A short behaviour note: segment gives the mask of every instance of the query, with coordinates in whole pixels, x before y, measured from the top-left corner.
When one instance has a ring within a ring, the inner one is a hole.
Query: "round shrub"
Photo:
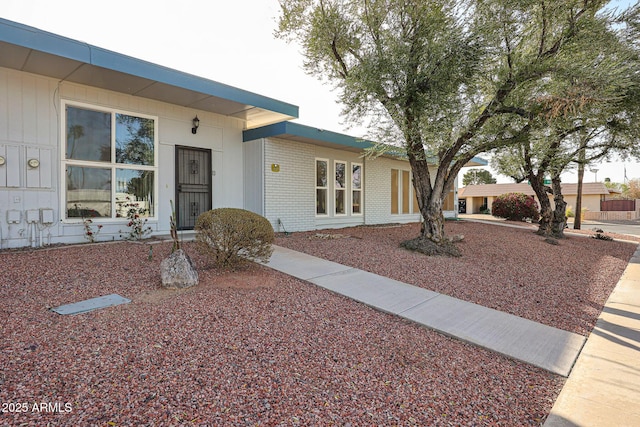
[[[497,197],[493,203],[491,211],[494,216],[516,221],[522,221],[526,219],[530,219],[536,222],[539,218],[539,209],[534,197],[521,193],[507,193]]]
[[[196,238],[199,250],[206,255],[211,256],[217,266],[223,268],[235,268],[249,260],[267,262],[272,253],[272,244],[274,240],[274,233],[273,228],[267,219],[250,211],[234,208],[219,208],[202,213],[197,219],[195,224]]]

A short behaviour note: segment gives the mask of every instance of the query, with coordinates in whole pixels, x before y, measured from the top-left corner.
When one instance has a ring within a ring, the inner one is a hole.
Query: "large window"
[[[352,195],[352,214],[362,214],[362,164],[352,163],[351,185]]]
[[[335,163],[335,215],[342,215],[346,214],[346,207],[345,205],[347,176],[346,167],[346,163],[337,161]]]
[[[328,179],[328,161],[323,159],[316,159],[316,215],[325,215],[328,213],[327,208]]]
[[[412,184],[410,171],[407,170],[391,169],[391,214],[406,214],[417,213],[419,212],[416,195]]]
[[[126,216],[129,207],[134,206],[146,217],[154,217],[156,162],[156,122],[154,118],[97,109],[89,107],[67,104],[65,108],[65,138],[66,144],[64,161],[66,218],[95,217],[113,218]]]

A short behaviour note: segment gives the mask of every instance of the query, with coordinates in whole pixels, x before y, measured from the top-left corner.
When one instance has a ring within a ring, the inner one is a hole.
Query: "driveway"
[[[640,237],[640,220],[624,221],[602,221],[582,220],[581,230],[591,230],[594,228],[598,228],[610,233],[623,234]],[[490,221],[504,221],[503,219],[494,217],[490,215],[480,214],[460,214],[458,218],[462,219]],[[568,223],[568,231],[573,230],[573,218],[569,218]]]

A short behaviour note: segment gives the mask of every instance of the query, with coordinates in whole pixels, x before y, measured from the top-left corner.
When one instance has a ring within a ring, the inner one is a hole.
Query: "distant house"
[[[413,189],[409,164],[406,159],[384,156],[371,160],[362,157],[363,150],[372,142],[287,121],[298,117],[298,106],[76,41],[0,18],[0,216],[0,248],[87,241],[83,218],[91,218],[93,227],[102,226],[98,240],[117,240],[127,229],[127,206],[143,210],[154,235],[169,234],[170,200],[175,204],[178,229],[191,230],[199,214],[213,208],[232,207],[252,210],[268,218],[276,230],[299,231],[367,224],[416,221],[420,218]],[[457,192],[453,187],[445,203],[446,216],[457,215]],[[483,159],[473,159],[467,166],[487,165]]]
[[[503,194],[510,193],[522,193],[533,196],[537,199],[535,193],[530,185],[526,183],[512,184],[495,184],[469,185],[463,188],[459,189],[458,195],[459,199],[459,209],[460,213],[479,213],[484,209],[490,209],[495,198]],[[582,194],[582,207],[593,212],[600,212],[600,201],[608,199],[614,194],[620,193],[609,189],[603,183],[583,183]],[[568,205],[575,209],[577,194],[577,184],[567,184],[563,183],[561,186],[563,196]],[[551,196],[551,201],[553,207],[553,200]]]

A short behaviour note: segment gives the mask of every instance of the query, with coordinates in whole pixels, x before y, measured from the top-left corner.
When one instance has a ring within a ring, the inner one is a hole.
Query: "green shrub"
[[[567,218],[571,218],[575,217],[572,206],[567,206],[565,211],[565,215]]]
[[[198,248],[203,254],[211,256],[218,267],[233,269],[250,260],[267,262],[273,252],[271,246],[274,241],[274,231],[269,221],[263,217],[247,210],[232,208],[219,208],[202,213],[197,219],[195,226]]]
[[[493,216],[516,221],[522,221],[526,219],[530,219],[536,222],[539,218],[539,212],[538,205],[533,197],[522,193],[507,193],[497,197],[493,203],[491,209]]]

